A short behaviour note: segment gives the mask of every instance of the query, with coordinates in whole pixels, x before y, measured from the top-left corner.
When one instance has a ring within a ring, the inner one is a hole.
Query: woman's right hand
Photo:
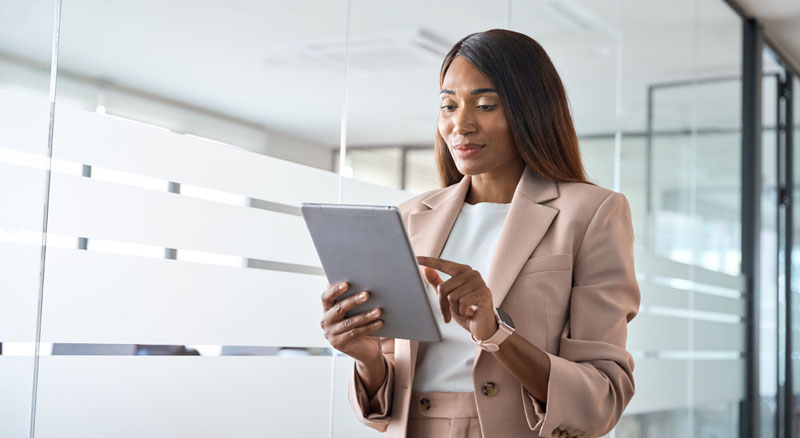
[[[321,297],[324,314],[320,324],[324,332],[325,337],[333,348],[363,363],[369,363],[381,359],[380,339],[369,335],[381,327],[384,321],[378,319],[382,312],[379,307],[349,318],[344,317],[349,311],[367,301],[369,297],[369,292],[362,291],[338,302],[335,300],[347,291],[349,285],[345,283],[338,283],[332,286],[330,284]]]

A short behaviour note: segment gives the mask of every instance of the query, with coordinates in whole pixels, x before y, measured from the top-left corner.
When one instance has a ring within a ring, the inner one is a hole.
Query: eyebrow
[[[485,93],[497,93],[499,94],[497,90],[492,88],[480,88],[476,89],[473,89],[470,93],[471,95],[475,95]],[[448,89],[441,89],[440,94],[454,94],[456,93],[452,90]]]

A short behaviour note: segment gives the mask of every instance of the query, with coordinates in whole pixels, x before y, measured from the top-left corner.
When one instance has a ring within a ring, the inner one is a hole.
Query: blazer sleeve
[[[546,404],[542,404],[523,389],[523,401],[530,428],[539,431],[540,437],[550,437],[556,428],[576,435],[591,437],[605,435],[615,426],[634,394],[633,359],[626,349],[627,325],[639,311],[640,293],[635,275],[633,252],[634,239],[629,205],[625,197],[613,191],[601,204],[588,226],[575,259],[568,320],[561,334],[559,355],[548,354],[550,361],[550,371]]]
[[[374,395],[369,397],[357,373],[354,364],[348,386],[348,400],[358,419],[362,423],[381,432],[386,432],[390,418],[394,384],[394,339],[386,338],[381,338],[382,351],[386,366],[386,377]]]

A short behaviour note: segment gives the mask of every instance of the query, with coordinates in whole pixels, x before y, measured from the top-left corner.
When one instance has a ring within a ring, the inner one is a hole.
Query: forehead
[[[461,56],[456,56],[451,63],[443,79],[442,86],[443,89],[449,89],[458,92],[467,92],[477,88],[494,88],[494,84],[471,63]]]

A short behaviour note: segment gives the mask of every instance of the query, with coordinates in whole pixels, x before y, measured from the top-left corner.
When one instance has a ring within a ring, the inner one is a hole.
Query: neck
[[[471,176],[471,184],[465,200],[468,204],[474,204],[482,202],[503,203],[510,203],[511,201],[524,169],[524,164],[521,160],[510,162],[496,169],[483,173]]]

